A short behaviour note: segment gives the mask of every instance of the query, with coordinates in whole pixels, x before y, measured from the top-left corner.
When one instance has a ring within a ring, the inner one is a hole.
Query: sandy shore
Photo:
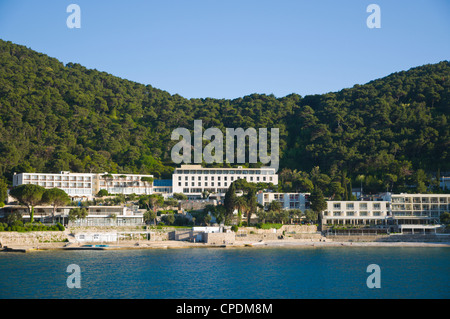
[[[285,240],[279,240],[277,241],[249,242],[244,241],[226,245],[210,245],[202,243],[196,243],[181,241],[170,241],[140,242],[134,242],[115,244],[109,244],[108,247],[96,249],[108,250],[135,249],[171,249],[194,248],[245,248],[253,249],[256,248],[303,248],[338,247],[450,247],[450,242],[317,242],[307,241]],[[55,250],[69,250],[92,249],[95,248],[87,248],[80,244],[54,243],[43,243],[38,245],[7,245],[3,251],[24,252]]]

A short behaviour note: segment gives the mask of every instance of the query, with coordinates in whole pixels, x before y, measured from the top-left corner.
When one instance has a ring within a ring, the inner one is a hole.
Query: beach
[[[311,241],[289,240],[276,240],[254,242],[250,241],[244,241],[230,244],[216,245],[201,243],[196,243],[184,241],[174,241],[169,240],[165,241],[135,242],[110,243],[104,244],[108,247],[87,247],[87,245],[78,243],[43,243],[32,245],[23,245],[17,244],[7,245],[0,251],[9,252],[33,252],[53,250],[78,250],[82,249],[103,250],[116,250],[155,249],[172,249],[195,248],[246,248],[250,249],[267,248],[272,248],[276,247],[281,248],[309,248],[332,247],[450,247],[450,242],[350,242],[328,241]],[[92,245],[99,245],[99,243],[95,243]]]

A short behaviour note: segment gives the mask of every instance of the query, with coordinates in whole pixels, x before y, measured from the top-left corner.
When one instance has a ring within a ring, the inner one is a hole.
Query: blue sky
[[[398,71],[421,65],[450,59],[450,1],[446,0],[345,0],[341,1],[321,0],[279,0],[275,1],[259,0],[167,0],[155,1],[133,0],[69,0],[0,0],[0,39],[20,44],[58,59],[65,63],[74,62],[127,79],[152,86],[188,98],[236,98],[255,93],[273,94],[280,97],[293,93],[303,95],[320,94],[362,84]],[[81,7],[81,29],[69,29],[66,24],[67,6],[73,2]],[[368,4],[377,3],[381,9],[381,29],[369,29],[366,24]]]

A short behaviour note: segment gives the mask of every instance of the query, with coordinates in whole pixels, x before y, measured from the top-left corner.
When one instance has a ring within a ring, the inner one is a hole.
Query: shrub
[[[97,193],[97,197],[102,197],[107,196],[109,195],[107,190],[103,189],[102,189]]]
[[[239,227],[236,225],[232,225],[231,228],[232,231],[237,232]]]
[[[19,220],[14,220],[16,221],[12,222],[11,226],[22,227],[24,226],[23,222]]]
[[[264,224],[260,223],[255,227],[262,229],[271,229],[273,228],[278,229],[282,227],[283,226],[282,224],[274,223],[266,223]]]

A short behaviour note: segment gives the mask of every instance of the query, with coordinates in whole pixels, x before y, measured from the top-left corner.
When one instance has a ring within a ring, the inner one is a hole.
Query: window
[[[340,209],[341,206],[340,203],[334,203],[333,206],[334,209]]]
[[[352,203],[347,203],[346,206],[347,209],[353,209],[354,208],[354,204]]]

